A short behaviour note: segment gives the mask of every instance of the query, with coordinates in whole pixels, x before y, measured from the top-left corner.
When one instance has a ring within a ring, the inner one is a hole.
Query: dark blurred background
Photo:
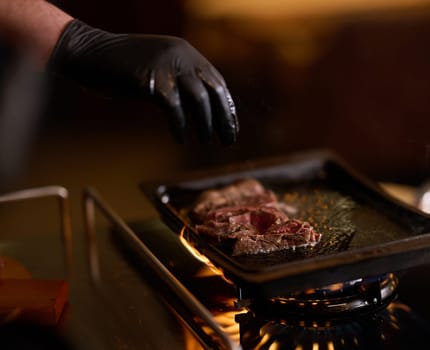
[[[255,1],[251,4],[247,1],[210,1],[200,2],[196,0],[142,2],[137,0],[111,1],[63,1],[56,3],[73,15],[93,25],[115,32],[134,32],[166,34],[183,36],[209,58],[225,77],[236,101],[242,128],[238,144],[228,149],[216,147],[174,147],[189,167],[200,167],[208,164],[264,156],[315,147],[329,147],[334,149],[354,165],[373,177],[398,181],[419,181],[428,175],[429,134],[427,128],[430,123],[430,8],[425,1],[326,1],[324,5],[317,1]],[[127,128],[138,129],[142,138],[147,138],[155,130],[168,146],[173,147],[165,129],[164,116],[147,106],[121,104],[101,100],[66,84],[54,92],[47,123],[60,123],[97,133],[97,127],[119,127],[118,133],[127,133]],[[153,142],[145,146],[153,149]]]
[[[155,33],[181,36],[188,40],[212,62],[224,76],[235,100],[241,125],[238,143],[228,148],[215,143],[200,146],[192,134],[184,146],[175,144],[169,133],[165,114],[150,103],[129,103],[107,100],[66,81],[55,80],[51,82],[47,102],[26,161],[16,174],[10,190],[49,184],[62,184],[70,189],[75,202],[73,209],[80,215],[79,198],[81,189],[88,184],[94,185],[126,216],[137,217],[151,209],[138,190],[139,182],[151,179],[174,177],[175,173],[317,148],[331,148],[353,166],[375,180],[418,185],[430,177],[430,2],[422,0],[308,1],[278,0],[245,1],[210,0],[106,1],[63,0],[54,2],[72,15],[94,26],[116,32]]]

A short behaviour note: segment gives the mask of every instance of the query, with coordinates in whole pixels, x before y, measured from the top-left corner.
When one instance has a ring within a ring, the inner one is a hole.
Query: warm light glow
[[[405,312],[411,312],[411,308],[405,304],[399,303],[394,302],[389,305],[388,304],[387,310],[391,312],[392,312],[396,309],[400,309],[404,311]]]
[[[260,334],[262,337],[259,343],[257,344],[256,349],[260,349],[263,346],[269,341],[270,337],[271,336],[267,333],[263,334]],[[261,330],[260,331],[261,333]]]
[[[277,350],[281,349],[281,347],[279,343],[279,342],[276,341],[270,345],[269,350]]]
[[[336,283],[329,285],[316,289],[312,288],[308,289],[304,292],[305,294],[310,295],[315,293],[320,289],[330,291],[338,291],[345,287],[345,283],[343,282],[339,282],[341,283]],[[361,278],[353,281],[349,281],[349,284],[353,284],[355,282],[359,283],[360,282],[363,280]]]
[[[220,314],[214,316],[214,318],[220,325],[224,332],[226,332],[231,338],[234,341],[238,343],[240,342],[240,326],[235,320],[235,316],[241,313],[245,313],[247,311],[243,309],[237,312],[235,311],[227,311]]]
[[[325,288],[329,290],[332,291],[336,291],[342,289],[344,287],[344,283],[337,283],[330,285]]]
[[[420,205],[420,209],[425,212],[428,213],[430,213],[430,192],[426,192],[422,197]]]
[[[224,333],[234,342],[239,345],[240,343],[240,324],[236,322],[236,316],[240,314],[248,312],[245,308],[239,308],[237,309],[233,306],[236,299],[232,297],[227,297],[229,298],[224,298],[215,305],[213,305],[209,310],[212,315],[213,319],[217,324],[222,331]],[[211,337],[217,338],[214,333],[213,329],[208,325],[204,323],[196,316],[195,320],[201,327],[202,331]],[[194,350],[194,348],[190,347],[186,347],[186,350]],[[194,342],[190,341],[190,346],[194,346]]]
[[[241,310],[237,312],[235,311],[228,311],[213,315],[214,319],[218,324],[222,331],[228,335],[232,340],[238,344],[240,343],[240,326],[235,320],[235,316],[241,313],[246,312],[246,310]],[[209,327],[204,325],[202,328],[207,334],[211,334],[213,330]]]
[[[291,0],[207,0],[203,1],[199,0],[187,0],[187,7],[190,13],[198,17],[208,17],[212,18],[227,17],[245,18],[252,19],[274,19],[310,16],[333,15],[345,13],[370,11],[390,9],[409,8],[418,6],[429,5],[429,0],[327,0],[323,1],[319,0],[303,0],[301,1]]]

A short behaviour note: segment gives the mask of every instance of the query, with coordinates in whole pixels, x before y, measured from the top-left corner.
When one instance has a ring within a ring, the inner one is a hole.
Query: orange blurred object
[[[18,321],[17,320],[36,324],[53,326],[58,324],[67,301],[69,288],[67,282],[62,280],[44,280],[22,279],[8,279],[0,281],[0,322]]]
[[[5,256],[0,256],[0,324],[12,321],[23,321],[43,325],[53,326],[58,324],[68,299],[69,287],[67,282],[63,280],[33,280],[31,274],[25,266],[17,260],[13,258]]]

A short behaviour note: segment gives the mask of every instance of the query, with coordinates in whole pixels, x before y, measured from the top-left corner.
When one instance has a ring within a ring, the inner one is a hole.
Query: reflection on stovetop
[[[369,289],[369,279],[358,280],[347,283],[342,282],[343,287],[333,291],[336,308],[343,300],[348,304],[341,317],[335,317],[330,313],[301,314],[283,304],[297,301],[304,302],[296,295],[281,299],[281,303],[259,302],[251,301],[247,304],[237,303],[240,292],[237,287],[196,259],[183,247],[177,235],[168,230],[164,225],[157,221],[149,226],[143,227],[139,225],[134,228],[140,238],[160,260],[207,309],[222,330],[242,349],[293,349],[297,350],[336,349],[404,349],[410,347],[414,348],[425,343],[427,334],[430,334],[430,322],[422,316],[419,310],[409,305],[410,298],[405,302],[398,290],[404,291],[406,286],[396,288],[402,285],[402,274],[398,280],[396,273],[372,278]],[[205,348],[218,348],[220,343],[213,332],[194,315],[190,313],[166,292],[164,297],[169,305],[179,313],[182,320],[189,322],[196,333],[205,334],[201,339],[206,339]],[[359,300],[368,303],[367,307],[348,310],[351,305],[355,305],[355,298],[351,304],[349,291],[363,290],[364,285],[371,294],[359,295]],[[323,290],[328,299],[325,288],[311,292],[305,292],[311,305],[314,296],[317,305],[321,296],[317,293]],[[186,341],[185,349],[194,349],[196,343]],[[346,290],[348,294],[338,292]],[[372,297],[379,294],[379,299]]]

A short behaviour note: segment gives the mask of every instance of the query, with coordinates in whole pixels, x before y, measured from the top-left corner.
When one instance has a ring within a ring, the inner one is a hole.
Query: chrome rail
[[[6,203],[49,197],[54,197],[58,199],[59,209],[61,221],[62,243],[63,243],[65,266],[67,276],[70,278],[72,274],[72,234],[70,210],[69,197],[68,191],[65,187],[59,186],[46,186],[44,187],[37,187],[4,194],[0,195],[0,203]]]

